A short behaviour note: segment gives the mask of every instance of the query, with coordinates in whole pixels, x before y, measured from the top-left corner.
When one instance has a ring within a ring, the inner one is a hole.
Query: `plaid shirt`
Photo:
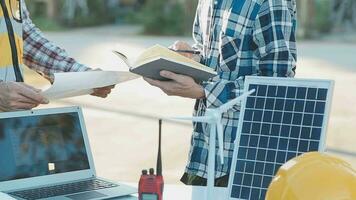
[[[45,38],[41,31],[33,24],[29,16],[29,13],[27,9],[24,1],[22,2],[23,24],[24,53],[23,57],[25,65],[34,70],[52,82],[54,77],[53,74],[57,72],[85,71],[86,71],[91,69],[77,62],[72,58],[67,55],[65,51],[54,44]]]
[[[209,82],[203,83],[207,99],[197,100],[194,115],[200,116],[204,115],[206,108],[215,108],[238,96],[244,87],[244,77],[250,75],[262,76],[293,77],[295,73],[297,56],[295,39],[296,31],[296,0],[217,0],[213,2],[209,0],[200,0],[194,25],[193,36],[196,42],[195,47],[202,53],[202,63],[216,70],[220,75]],[[207,171],[209,128],[206,124],[194,123],[194,128],[188,162],[185,172],[190,175],[207,178]],[[216,178],[228,175],[230,170],[239,117],[239,106],[236,106],[224,115],[222,120],[224,132],[224,165],[220,165],[220,158],[216,148]]]

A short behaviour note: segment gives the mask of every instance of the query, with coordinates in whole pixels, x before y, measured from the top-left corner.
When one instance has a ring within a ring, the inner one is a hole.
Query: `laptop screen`
[[[90,168],[81,127],[78,113],[74,112],[72,113],[67,113],[32,116],[28,116],[12,118],[0,119],[0,181],[7,181],[26,178],[83,170]]]

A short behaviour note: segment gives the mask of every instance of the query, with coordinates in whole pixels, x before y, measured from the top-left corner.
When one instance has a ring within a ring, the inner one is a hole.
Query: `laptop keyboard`
[[[20,191],[9,193],[11,195],[22,198],[28,200],[33,200],[52,197],[71,194],[83,192],[109,188],[116,187],[119,185],[111,183],[102,180],[96,179],[93,179],[84,181],[65,184],[39,188],[27,190]]]

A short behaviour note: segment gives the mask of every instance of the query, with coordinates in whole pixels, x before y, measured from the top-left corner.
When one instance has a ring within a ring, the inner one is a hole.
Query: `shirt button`
[[[218,1],[214,1],[214,5],[217,5],[218,3]]]

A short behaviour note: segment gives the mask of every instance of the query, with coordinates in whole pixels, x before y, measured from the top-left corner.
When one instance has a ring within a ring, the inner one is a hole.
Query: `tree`
[[[332,0],[332,11],[333,11],[331,16],[334,23],[334,31],[340,31],[355,30],[356,28],[356,1],[354,0]]]

